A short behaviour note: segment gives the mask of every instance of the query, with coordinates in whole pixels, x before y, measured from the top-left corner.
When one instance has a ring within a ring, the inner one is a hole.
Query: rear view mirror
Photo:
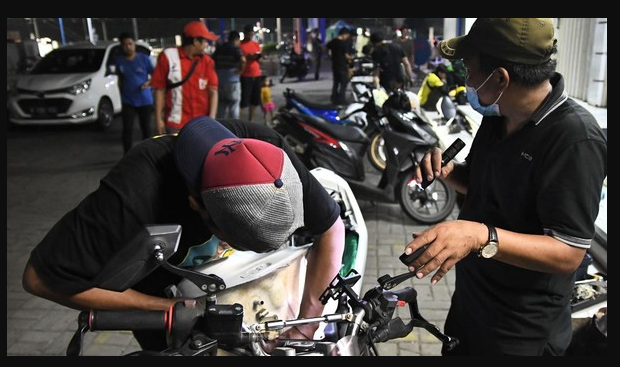
[[[96,286],[108,290],[120,292],[125,291],[156,269],[160,264],[155,257],[155,251],[159,249],[163,255],[165,260],[169,259],[176,251],[181,237],[181,225],[167,225],[147,226],[136,235],[129,244],[128,244],[112,258],[96,278],[95,281]]]

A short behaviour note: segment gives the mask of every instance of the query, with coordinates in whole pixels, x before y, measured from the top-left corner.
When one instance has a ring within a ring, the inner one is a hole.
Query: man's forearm
[[[312,317],[321,315],[324,307],[319,300],[320,296],[333,279],[340,269],[342,264],[342,255],[344,250],[345,232],[342,221],[339,217],[331,228],[316,239],[308,258],[304,291],[299,314],[300,317]]]
[[[209,108],[210,108],[209,112],[209,116],[214,119],[216,118],[216,115],[218,107],[218,90],[215,88],[209,88],[209,97],[210,101]]]
[[[155,118],[157,133],[161,134],[165,133],[165,124],[164,117],[163,113],[165,100],[166,91],[163,89],[155,89],[155,100],[154,102]]]
[[[92,288],[76,294],[70,295],[63,294],[53,290],[42,281],[38,276],[34,268],[29,263],[25,270],[23,278],[24,288],[29,292],[35,295],[74,309],[81,310],[99,309],[102,310],[166,310],[178,300],[161,298],[148,295],[129,289],[123,292],[116,292],[98,288]]]

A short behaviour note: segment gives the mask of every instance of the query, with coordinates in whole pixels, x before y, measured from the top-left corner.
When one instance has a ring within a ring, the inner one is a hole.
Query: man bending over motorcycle
[[[275,131],[261,124],[235,120],[216,121],[206,116],[191,120],[177,135],[163,135],[142,142],[126,154],[101,181],[99,188],[90,194],[75,208],[58,221],[32,252],[23,276],[23,286],[30,293],[78,310],[166,310],[180,300],[165,298],[164,287],[180,282],[179,277],[160,267],[125,292],[113,292],[98,287],[105,279],[97,278],[98,274],[106,265],[145,225],[179,223],[183,229],[178,251],[168,260],[172,265],[182,263],[190,247],[206,243],[213,234],[237,249],[259,252],[272,251],[282,246],[293,233],[315,237],[314,246],[308,257],[307,277],[299,317],[319,316],[324,309],[318,298],[340,268],[344,243],[344,226],[339,216],[340,208],[321,185],[296,157],[293,151]],[[159,351],[166,348],[165,332],[133,332],[143,349]],[[317,325],[305,325],[288,330],[286,338],[311,338]]]

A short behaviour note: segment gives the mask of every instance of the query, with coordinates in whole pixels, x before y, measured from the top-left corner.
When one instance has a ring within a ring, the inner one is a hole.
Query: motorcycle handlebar
[[[165,311],[106,311],[94,310],[89,312],[88,319],[89,328],[91,331],[112,330],[164,330],[169,329],[170,313]]]
[[[402,289],[390,292],[394,294],[398,297],[399,300],[404,302],[408,304],[410,304],[416,301],[417,299],[417,294],[416,290],[412,287],[407,287]]]
[[[398,317],[391,320],[384,326],[377,331],[372,339],[373,343],[384,342],[388,341],[393,339],[406,337],[413,329],[413,323],[405,324],[400,317]]]

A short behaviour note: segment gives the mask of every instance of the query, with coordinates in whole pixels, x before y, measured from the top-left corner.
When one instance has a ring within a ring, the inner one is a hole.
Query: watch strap
[[[494,226],[484,223],[485,225],[488,229],[488,238],[487,242],[480,246],[480,247],[478,251],[478,257],[483,257],[483,251],[485,247],[492,243],[498,244],[498,235],[496,230]]]
[[[485,223],[485,224],[487,227],[489,232],[488,241],[489,242],[499,242],[498,239],[498,235],[496,230],[495,227]]]

